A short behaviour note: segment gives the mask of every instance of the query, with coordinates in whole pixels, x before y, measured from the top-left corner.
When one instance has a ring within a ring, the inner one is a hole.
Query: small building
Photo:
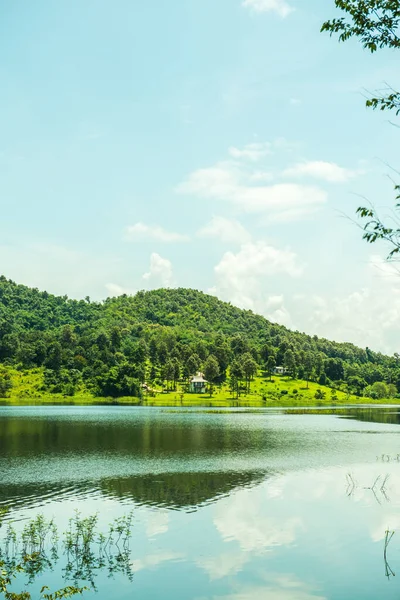
[[[278,375],[284,375],[288,372],[287,371],[286,367],[280,366],[276,366],[274,369],[274,373]]]
[[[189,392],[192,393],[197,393],[201,394],[206,393],[207,385],[207,380],[205,380],[203,373],[199,372],[194,376],[191,378],[189,385]]]

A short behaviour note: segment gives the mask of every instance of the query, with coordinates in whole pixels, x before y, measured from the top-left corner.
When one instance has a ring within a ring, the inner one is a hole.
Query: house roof
[[[191,382],[192,383],[207,383],[207,380],[205,380],[202,374],[198,374],[198,375],[192,377]]]

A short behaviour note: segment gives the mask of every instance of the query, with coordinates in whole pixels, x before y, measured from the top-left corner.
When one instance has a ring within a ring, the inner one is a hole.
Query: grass
[[[50,394],[43,391],[43,371],[39,369],[20,371],[10,368],[6,368],[12,379],[13,386],[8,398],[0,399],[0,405],[87,405],[123,405],[128,406],[137,405],[167,407],[231,407],[235,406],[244,407],[311,407],[338,406],[348,404],[398,404],[397,400],[392,399],[376,400],[347,394],[338,390],[332,394],[333,389],[311,382],[307,385],[303,380],[293,380],[285,376],[274,376],[271,382],[267,377],[259,376],[255,378],[251,385],[250,393],[242,393],[239,399],[234,398],[226,384],[215,388],[211,399],[208,394],[194,394],[182,393],[180,389],[166,393],[160,392],[153,397],[144,397],[142,401],[135,397],[111,398],[95,397],[85,388],[80,389],[74,396],[64,396],[60,394]],[[315,395],[318,390],[322,391],[326,396],[322,399],[316,399]]]

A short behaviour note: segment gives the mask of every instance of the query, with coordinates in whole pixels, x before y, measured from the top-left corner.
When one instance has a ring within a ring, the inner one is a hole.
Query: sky
[[[319,29],[323,21],[338,15],[333,0],[146,0],[11,0],[0,0],[0,272],[14,281],[70,297],[95,299],[161,287],[189,287],[213,294],[226,301],[261,314],[292,329],[391,353],[400,351],[400,275],[396,267],[385,262],[387,247],[365,243],[355,220],[355,208],[369,200],[386,216],[391,211],[399,135],[390,115],[365,109],[365,93],[400,83],[396,52],[384,50],[371,55],[354,40],[341,44]]]

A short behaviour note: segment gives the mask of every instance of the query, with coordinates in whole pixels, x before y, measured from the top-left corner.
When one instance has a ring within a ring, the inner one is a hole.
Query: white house
[[[202,394],[206,392],[207,383],[209,383],[205,379],[203,373],[199,372],[190,380],[189,388],[189,392],[192,393],[198,393]]]
[[[283,375],[287,373],[287,371],[286,367],[280,366],[276,366],[274,369],[274,373],[279,375]]]

